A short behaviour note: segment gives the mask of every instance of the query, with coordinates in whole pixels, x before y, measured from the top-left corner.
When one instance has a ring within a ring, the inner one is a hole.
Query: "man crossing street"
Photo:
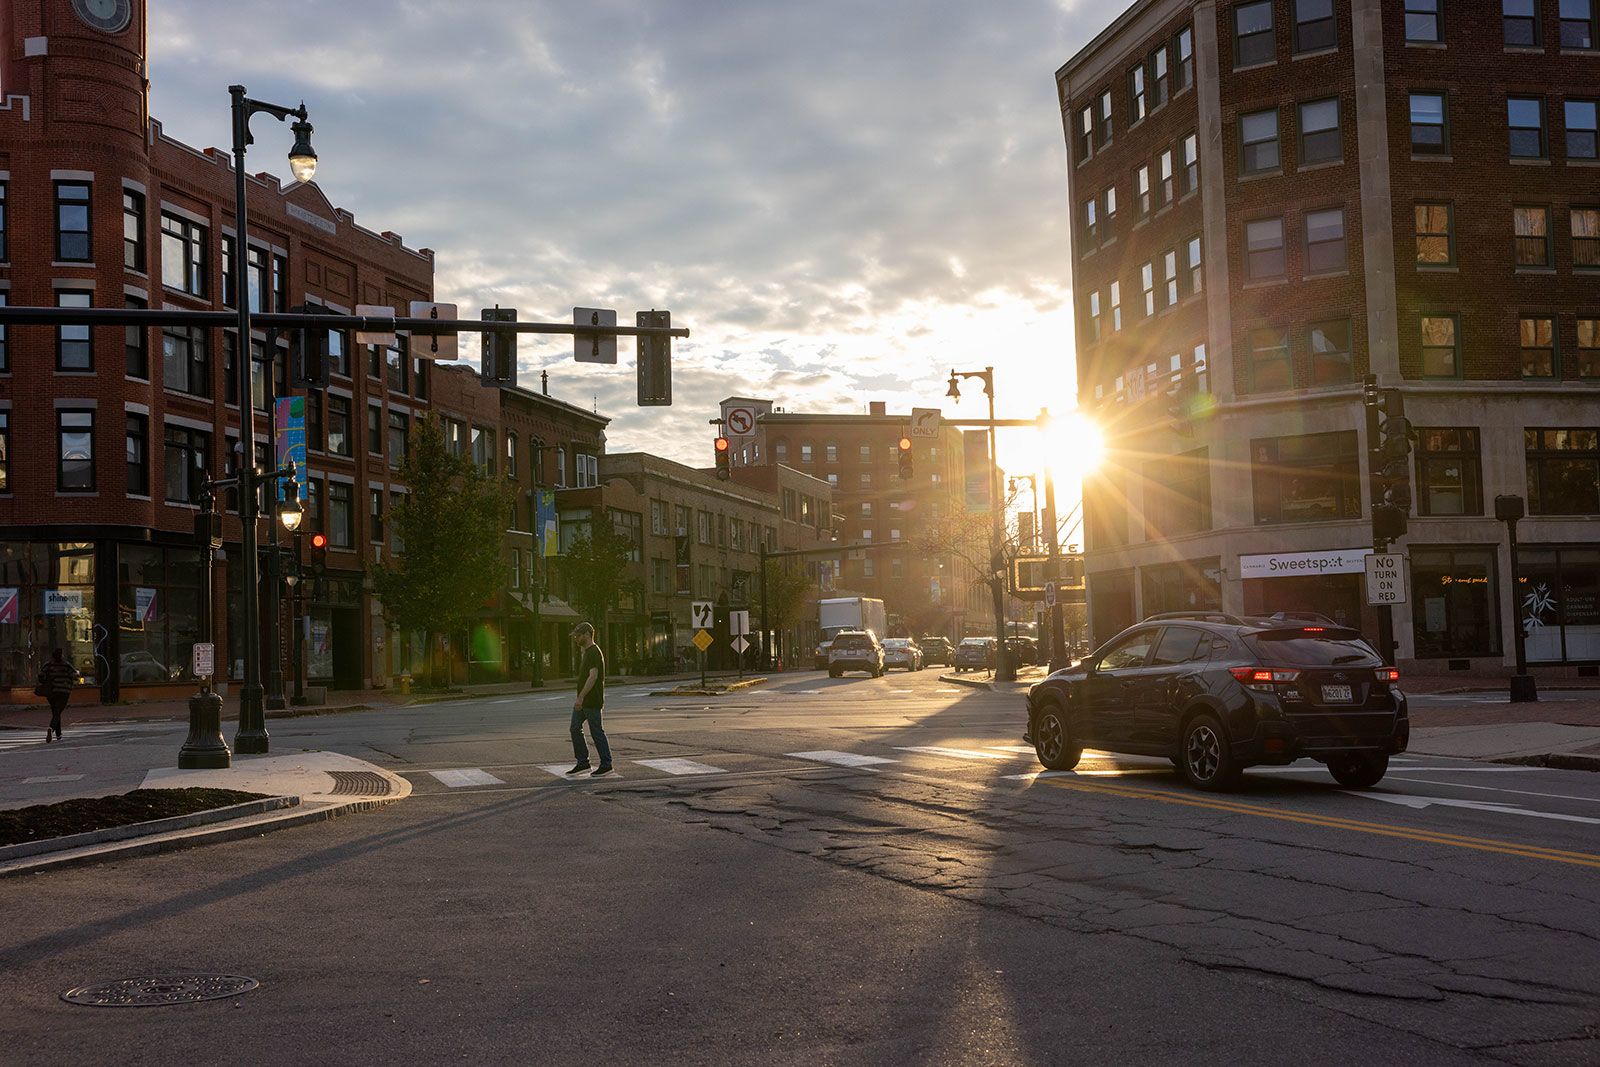
[[[586,720],[601,762],[591,775],[596,778],[613,772],[611,752],[602,722],[605,664],[603,653],[595,641],[595,631],[591,624],[584,622],[575,627],[572,634],[577,643],[579,652],[577,696],[573,708],[570,730],[576,763],[568,775],[577,775],[589,770],[591,766],[583,734],[583,726]]]

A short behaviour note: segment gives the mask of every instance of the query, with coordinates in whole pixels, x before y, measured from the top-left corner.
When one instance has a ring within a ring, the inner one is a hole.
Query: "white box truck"
[[[834,636],[842,630],[871,630],[881,641],[886,635],[886,613],[883,601],[875,598],[846,597],[819,600],[819,628],[821,632],[821,643],[817,650],[815,665],[819,669],[827,669],[828,649]]]

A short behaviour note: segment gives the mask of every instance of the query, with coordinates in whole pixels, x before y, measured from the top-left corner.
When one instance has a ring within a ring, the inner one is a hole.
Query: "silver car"
[[[908,671],[921,671],[924,665],[923,654],[919,646],[910,638],[889,638],[882,642],[885,670],[897,667],[903,668]]]

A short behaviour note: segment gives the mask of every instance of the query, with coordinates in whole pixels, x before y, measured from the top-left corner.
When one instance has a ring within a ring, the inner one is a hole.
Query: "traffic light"
[[[672,402],[671,381],[671,337],[664,335],[639,335],[638,340],[636,367],[638,406],[670,406]],[[669,328],[671,324],[670,311],[652,311],[636,313],[636,326]]]
[[[1364,391],[1363,401],[1366,408],[1372,513],[1372,534],[1375,548],[1381,548],[1406,535],[1412,499],[1410,456],[1415,433],[1404,413],[1402,394],[1396,389],[1377,389],[1375,377],[1369,376]]]
[[[715,472],[717,477],[722,480],[727,480],[731,478],[730,457],[730,444],[729,439],[723,436],[718,436],[714,441],[715,464]]]
[[[330,361],[329,357],[330,341],[329,330],[321,328],[302,328],[294,331],[294,339],[292,348],[289,385],[295,388],[312,389],[323,389],[329,385]]]
[[[311,550],[311,571],[314,576],[320,578],[326,573],[328,539],[326,534],[319,531],[311,534],[309,539]]]
[[[497,387],[503,385],[515,385],[517,378],[517,333],[513,330],[485,329],[481,335],[480,381],[484,387]],[[483,321],[515,323],[518,317],[517,308],[494,308],[481,310],[480,316]]]
[[[898,469],[899,477],[903,480],[910,480],[913,476],[913,463],[912,454],[913,442],[909,437],[903,436],[898,440]]]

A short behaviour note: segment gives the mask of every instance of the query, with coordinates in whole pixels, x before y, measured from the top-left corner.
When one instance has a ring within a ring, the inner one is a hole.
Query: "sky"
[[[583,0],[227,0],[151,0],[152,111],[169,134],[198,147],[228,145],[228,85],[240,81],[256,97],[310,108],[322,190],[363,225],[436,250],[435,300],[460,304],[464,316],[496,303],[519,308],[521,320],[569,321],[573,305],[616,308],[624,325],[642,308],[666,308],[693,336],[675,342],[673,408],[636,408],[632,341],[615,368],[572,363],[570,338],[520,339],[520,382],[536,387],[540,368],[550,370],[553,395],[612,416],[608,451],[645,450],[708,467],[718,400],[730,395],[769,397],[788,410],[860,412],[874,399],[894,410],[941,405],[950,417],[983,417],[983,398],[975,386],[959,404],[945,398],[948,371],[995,366],[999,414],[1018,418],[1074,406],[1066,156],[1053,72],[1122,8],[1099,0]],[[290,134],[258,116],[249,167],[285,174]],[[1001,441],[1001,460],[1014,471],[1035,465],[1034,432],[1013,431]]]

